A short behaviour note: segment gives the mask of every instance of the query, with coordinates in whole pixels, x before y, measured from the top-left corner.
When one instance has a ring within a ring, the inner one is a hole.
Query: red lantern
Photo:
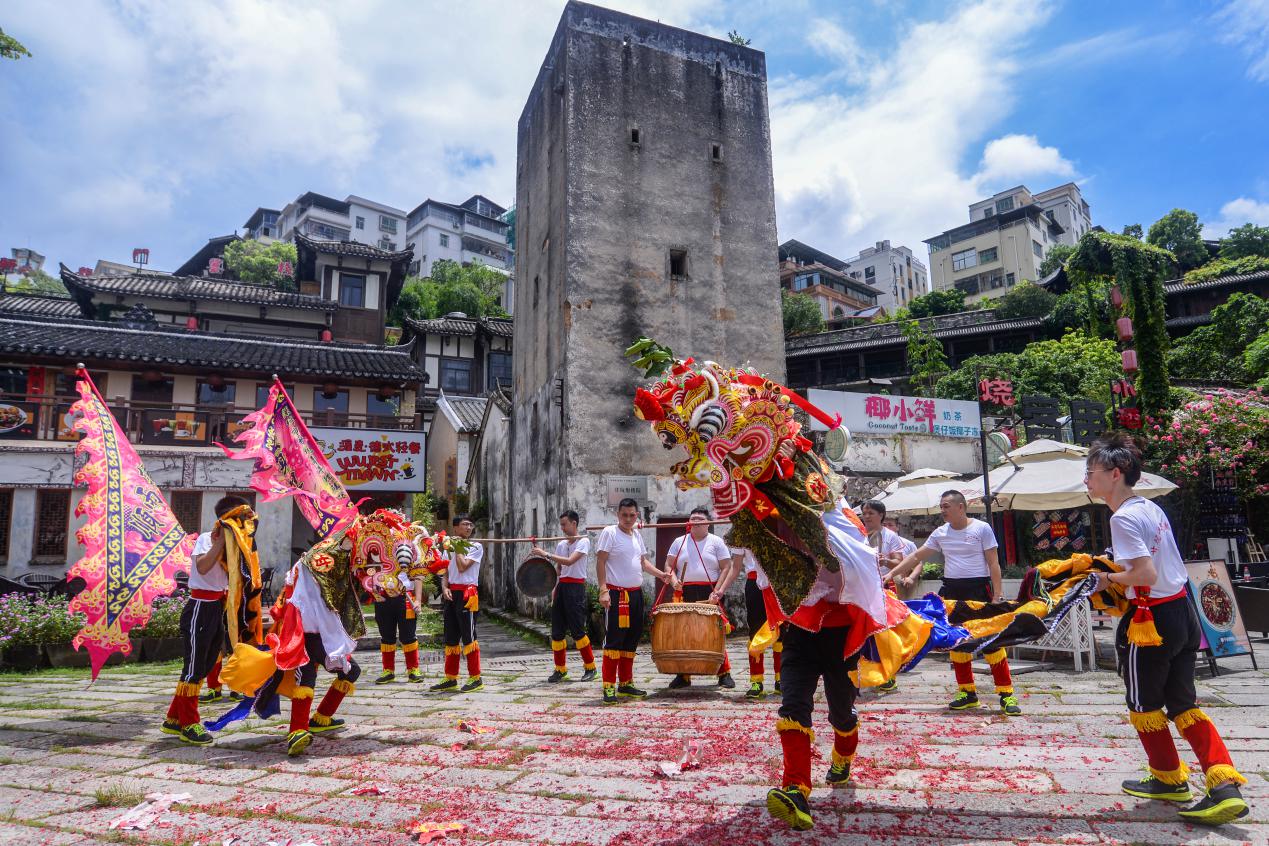
[[[199,323],[198,319],[195,315],[191,315],[187,318],[186,325],[187,330],[192,331],[197,331],[199,328]]]
[[[337,396],[339,389],[338,383],[333,382],[328,382],[323,385],[323,397],[327,399],[333,399]]]
[[[333,332],[328,328],[323,328],[320,333],[320,342],[328,343],[333,340]]]
[[[225,386],[224,376],[218,373],[213,373],[208,378],[208,384],[215,392],[221,392]]]
[[[1122,293],[1118,286],[1114,285],[1111,289],[1111,301],[1113,306],[1118,309],[1122,307],[1124,301]]]
[[[1130,341],[1133,337],[1133,326],[1130,317],[1121,317],[1116,320],[1116,324],[1119,340],[1123,342]]]
[[[1126,374],[1133,374],[1137,372],[1138,368],[1137,355],[1134,349],[1126,349],[1121,354],[1121,358],[1123,370]]]

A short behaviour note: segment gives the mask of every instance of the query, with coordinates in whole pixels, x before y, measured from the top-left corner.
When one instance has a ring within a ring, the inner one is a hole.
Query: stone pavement
[[[174,666],[109,668],[91,688],[81,674],[0,675],[0,842],[9,846],[127,842],[255,846],[269,841],[328,844],[406,844],[412,821],[461,822],[467,829],[444,842],[519,844],[885,844],[892,846],[943,844],[1269,844],[1269,674],[1232,661],[1233,672],[1200,684],[1203,701],[1250,781],[1251,817],[1213,832],[1176,822],[1172,806],[1136,800],[1118,793],[1120,780],[1140,773],[1141,749],[1125,718],[1119,681],[1112,673],[1033,672],[1015,678],[1026,714],[1010,721],[991,708],[951,716],[943,707],[952,688],[950,669],[934,659],[902,679],[899,693],[862,703],[861,744],[850,788],[814,791],[815,830],[793,833],[767,818],[763,795],[778,773],[779,748],[772,729],[778,700],[745,701],[738,690],[721,694],[712,685],[671,696],[642,648],[635,676],[656,694],[646,701],[603,707],[597,684],[548,685],[549,652],[485,621],[481,628],[487,688],[478,694],[438,696],[404,683],[375,687],[377,653],[363,654],[366,681],[341,711],[352,727],[339,735],[317,738],[305,757],[288,760],[283,751],[284,724],[252,721],[222,732],[212,748],[190,748],[157,731],[177,670]],[[119,834],[107,826],[145,792],[191,793],[147,831]],[[703,740],[702,767],[671,781],[652,775],[656,763],[675,759],[691,738]],[[817,707],[817,777],[827,768],[830,734],[822,701]],[[743,684],[743,641],[728,644]],[[493,731],[475,735],[456,730],[460,718]],[[428,653],[426,667],[434,678],[440,655]],[[355,795],[374,784],[380,795]]]

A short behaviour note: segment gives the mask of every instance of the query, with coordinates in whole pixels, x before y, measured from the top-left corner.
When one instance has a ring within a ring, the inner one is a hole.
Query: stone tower
[[[632,411],[633,388],[642,381],[621,354],[641,334],[655,338],[681,354],[752,366],[782,380],[784,363],[765,62],[761,51],[578,2],[568,3],[518,123],[514,392],[511,444],[511,512],[503,527],[523,533],[554,533],[559,510],[575,507],[586,524],[610,520],[607,482],[614,476],[647,477],[649,517],[682,515],[708,497],[678,492],[667,470],[681,455],[667,453]]]

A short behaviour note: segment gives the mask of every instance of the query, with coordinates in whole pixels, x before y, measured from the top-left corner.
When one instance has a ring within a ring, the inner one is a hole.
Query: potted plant
[[[43,644],[50,664],[54,667],[87,667],[90,663],[89,652],[85,649],[75,650],[71,642],[85,624],[85,618],[81,615],[71,613],[68,608],[69,600],[61,597],[47,597],[38,601],[42,617],[39,633],[39,640]]]
[[[18,593],[0,597],[0,654],[6,667],[21,670],[27,670],[45,666],[46,658],[39,639],[39,627],[41,615],[37,608],[38,599],[31,599]]]
[[[139,647],[141,661],[167,661],[181,658],[183,654],[180,619],[188,597],[185,593],[178,593],[172,596],[157,598],[152,604],[150,618],[144,626],[131,631],[130,635],[134,640],[134,651]]]

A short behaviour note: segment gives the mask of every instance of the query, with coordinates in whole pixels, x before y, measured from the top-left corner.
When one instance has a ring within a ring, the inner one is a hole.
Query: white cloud
[[[1203,237],[1210,239],[1223,238],[1231,229],[1249,223],[1259,226],[1269,226],[1269,201],[1259,201],[1244,197],[1240,197],[1226,203],[1221,207],[1219,217],[1215,220],[1205,222],[1203,226]]]
[[[1213,21],[1224,41],[1241,47],[1250,60],[1246,75],[1259,82],[1269,82],[1269,0],[1233,0],[1215,14]]]
[[[922,257],[926,251],[922,240],[966,220],[968,204],[1009,185],[991,184],[1009,170],[1021,175],[1070,175],[1074,167],[1055,150],[1028,136],[1004,136],[983,149],[978,146],[1015,106],[1014,83],[1028,47],[1028,38],[1050,17],[1049,3],[985,1],[958,9],[943,20],[920,23],[905,29],[881,55],[861,59],[871,63],[866,84],[853,89],[836,84],[840,66],[816,79],[773,79],[770,100],[780,238],[795,238],[844,254],[882,238],[907,245]],[[965,172],[964,161],[984,160],[981,172]]]
[[[1005,135],[986,144],[976,181],[983,186],[1000,185],[1009,181],[1021,181],[1029,177],[1043,176],[1074,177],[1075,167],[1062,156],[1057,148],[1042,146],[1034,135]]]

